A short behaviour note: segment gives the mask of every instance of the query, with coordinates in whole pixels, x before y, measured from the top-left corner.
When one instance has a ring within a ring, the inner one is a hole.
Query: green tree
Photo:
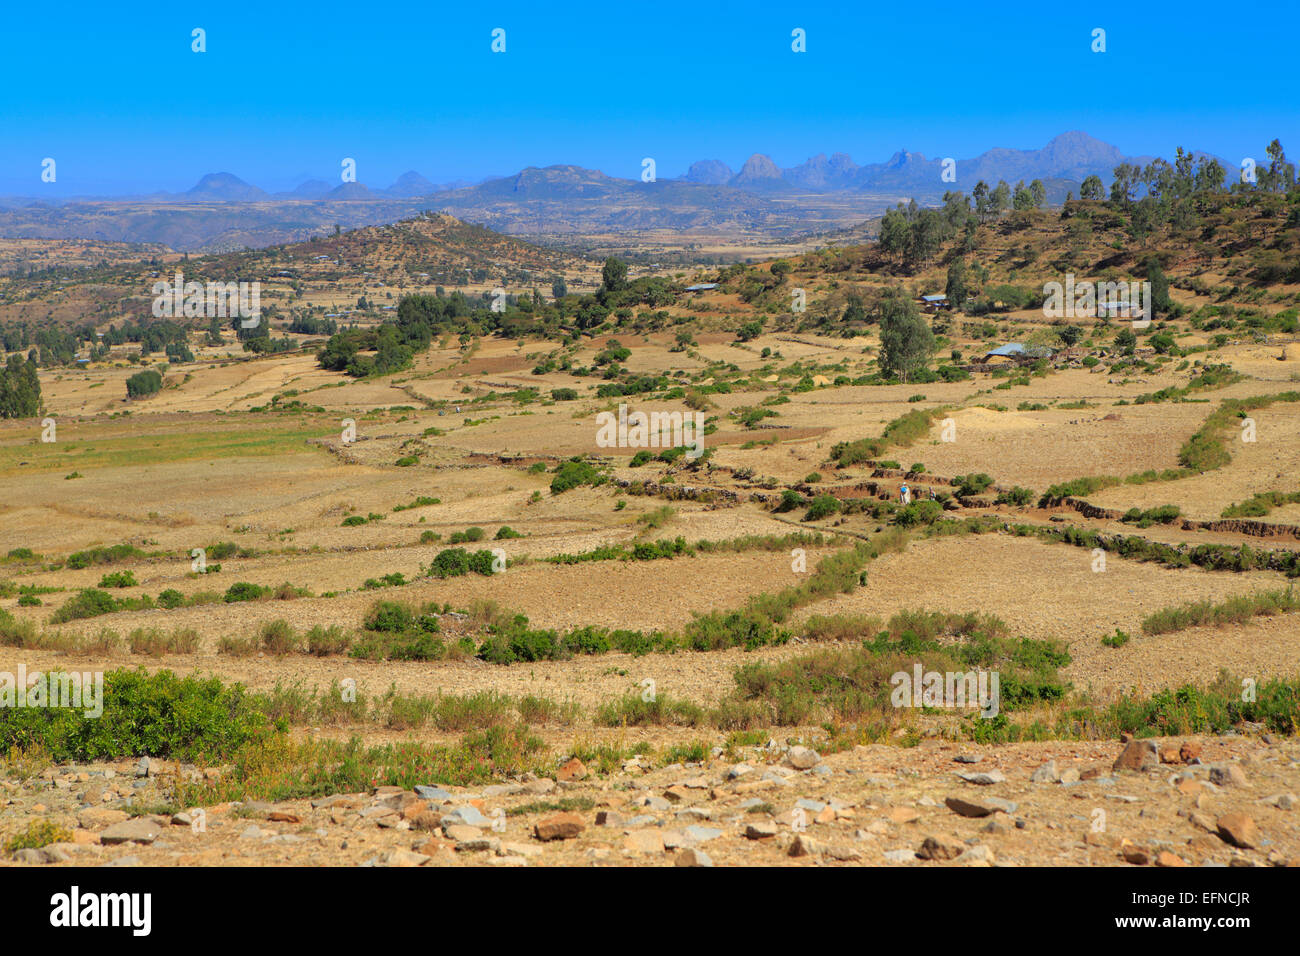
[[[1080,189],[1080,199],[1092,201],[1100,200],[1104,198],[1104,188],[1101,178],[1094,174],[1085,178],[1082,183]]]
[[[5,366],[0,369],[0,419],[9,419],[33,417],[39,415],[42,409],[41,389],[36,363],[29,356],[25,361],[19,353],[9,355]]]
[[[1133,201],[1136,188],[1140,181],[1141,171],[1136,165],[1125,162],[1116,166],[1113,171],[1113,178],[1110,195],[1111,202],[1127,206]]]
[[[1016,185],[1014,189],[1012,203],[1013,209],[1017,211],[1021,211],[1034,208],[1033,198],[1031,192],[1026,187],[1022,179]]]
[[[626,288],[627,282],[628,267],[626,263],[614,257],[609,257],[604,264],[602,274],[602,288],[608,292],[618,292]]]
[[[967,272],[964,261],[956,258],[950,265],[948,270],[945,291],[950,308],[959,308],[965,300],[969,289]]]
[[[1046,202],[1046,192],[1045,187],[1040,179],[1035,179],[1030,184],[1029,191],[1034,209],[1042,209]]]
[[[991,199],[989,186],[981,179],[973,188],[973,196],[975,203],[975,211],[978,218],[981,223],[991,217]]]
[[[158,371],[153,369],[147,369],[129,377],[126,383],[128,398],[137,398],[154,394],[162,389],[162,377]]]
[[[907,381],[909,377],[925,367],[934,348],[934,337],[929,325],[920,314],[915,303],[902,292],[896,289],[887,293],[881,300],[879,308],[881,329],[880,366],[883,373]]]
[[[999,181],[998,185],[993,191],[990,197],[990,209],[993,217],[997,218],[1010,208],[1011,200],[1011,190],[1005,181]]]

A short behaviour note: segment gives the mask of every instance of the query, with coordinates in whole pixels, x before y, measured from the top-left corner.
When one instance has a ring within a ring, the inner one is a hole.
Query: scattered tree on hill
[[[956,258],[950,265],[948,271],[945,292],[950,308],[959,308],[965,300],[969,289],[967,272],[964,261]]]
[[[1010,208],[1011,196],[1011,190],[1005,181],[999,181],[998,185],[993,191],[990,197],[990,207],[993,217],[997,218]]]
[[[34,417],[40,414],[42,407],[41,389],[36,364],[30,357],[25,360],[19,353],[8,355],[7,363],[0,371],[0,419],[9,419]]]
[[[1104,198],[1104,188],[1101,178],[1094,174],[1085,178],[1081,184],[1080,189],[1080,199],[1092,201],[1100,200]]]
[[[1035,179],[1030,184],[1029,191],[1034,209],[1042,209],[1046,202],[1046,191],[1044,185],[1040,179]]]
[[[892,290],[882,297],[879,307],[881,333],[881,344],[879,362],[883,373],[907,381],[909,376],[925,367],[934,348],[934,337],[929,325],[920,314],[915,303],[899,290]]]
[[[623,290],[627,285],[628,266],[624,261],[611,257],[606,259],[602,272],[602,291],[615,293]]]

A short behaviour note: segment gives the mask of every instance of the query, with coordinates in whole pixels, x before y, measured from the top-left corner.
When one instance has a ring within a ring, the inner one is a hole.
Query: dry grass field
[[[878,332],[846,337],[780,320],[742,337],[736,326],[763,313],[727,286],[705,295],[679,294],[656,320],[631,315],[581,336],[439,336],[398,373],[352,378],[316,362],[326,336],[301,336],[296,351],[253,356],[232,340],[194,344],[194,362],[168,363],[158,394],[128,401],[125,381],[142,367],[129,344],[84,367],[40,370],[45,417],[0,422],[0,669],[171,672],[241,685],[298,756],[333,783],[291,787],[289,765],[250,764],[227,753],[163,753],[137,777],[154,810],[116,816],[141,754],[74,759],[17,748],[6,757],[6,840],[47,811],[69,826],[66,853],[175,865],[319,862],[689,862],[706,841],[719,862],[910,863],[924,833],[971,821],[942,807],[953,756],[964,749],[1005,772],[1033,839],[1016,830],[963,862],[1116,864],[1168,852],[1184,863],[1299,859],[1300,839],[1277,793],[1296,788],[1295,703],[1300,626],[1289,584],[1300,572],[1300,501],[1232,523],[1222,513],[1260,493],[1300,491],[1300,361],[1278,361],[1291,336],[1210,335],[1184,320],[1167,323],[1183,357],[1142,349],[1129,360],[1113,353],[1114,325],[1084,323],[1083,360],[1063,358],[912,383],[880,383]],[[1108,780],[1120,732],[1172,743],[1177,780],[1121,777],[1119,786],[1160,804],[1158,824],[1126,823],[1113,839],[1080,842],[1066,787]],[[981,662],[1004,670],[1002,719],[887,706],[890,673],[914,660],[938,667]],[[353,278],[321,280],[297,302],[328,308],[377,291],[360,275],[408,262],[411,242],[380,227],[321,242]],[[704,417],[703,458],[600,444],[598,417],[619,407]],[[1041,341],[1053,327],[1032,311],[946,319],[940,361],[967,365],[1000,341]],[[844,281],[801,259],[794,275],[815,295],[879,292],[889,279],[854,266]],[[171,819],[194,806],[264,821],[250,841],[236,819],[205,844]],[[1174,814],[1172,801],[1202,817],[1250,811],[1271,842],[1231,838]],[[599,264],[536,250],[530,268],[568,270],[576,286],[599,282]],[[103,834],[128,824],[162,826],[171,836],[122,847]],[[579,816],[573,841],[533,839],[554,812]],[[453,816],[464,805],[486,812],[506,799],[509,830]],[[634,375],[657,379],[658,387],[621,398],[599,387]],[[1049,792],[1030,772],[1053,759],[1076,774]],[[788,805],[808,798],[822,832],[792,830]],[[1196,434],[1222,453],[1204,469],[1182,464]],[[1257,709],[1233,709],[1241,681],[1266,690]],[[334,750],[354,737],[366,787]],[[263,824],[310,819],[301,844],[278,838],[298,831]],[[1236,375],[1200,386],[1192,376],[1226,364]],[[1272,286],[1272,313],[1296,299],[1295,287]],[[40,782],[63,781],[54,811],[41,801]],[[449,786],[446,797],[404,796],[415,784]],[[1234,401],[1254,420],[1253,441],[1242,441]],[[1245,766],[1249,785],[1223,783],[1226,764]],[[902,483],[934,506],[901,508]],[[1205,295],[1177,288],[1172,295],[1190,312]],[[1206,758],[1177,757],[1179,743],[1195,740]],[[665,818],[662,799],[700,812]],[[519,262],[511,239],[490,263]],[[390,746],[418,748],[413,771]],[[866,438],[880,440],[870,454],[843,453]],[[597,840],[596,808],[615,828]],[[937,265],[916,286],[942,282]],[[345,830],[350,851],[328,849]],[[442,220],[433,235],[461,236]]]

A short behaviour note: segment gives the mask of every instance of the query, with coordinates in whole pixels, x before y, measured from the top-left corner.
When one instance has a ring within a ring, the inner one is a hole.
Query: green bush
[[[367,630],[384,633],[403,633],[413,629],[415,622],[415,614],[409,606],[400,602],[386,601],[375,602],[363,625]]]
[[[107,592],[94,589],[83,589],[55,612],[51,619],[51,623],[58,624],[73,620],[87,618],[112,613],[119,609],[118,602]]]
[[[913,501],[896,512],[894,518],[894,523],[902,527],[912,527],[932,524],[943,515],[943,507],[940,502],[922,499]]]
[[[841,502],[833,496],[828,494],[820,494],[813,498],[804,517],[805,521],[819,520],[841,511]]]
[[[161,390],[163,382],[162,376],[155,369],[148,369],[135,374],[128,378],[126,384],[128,398],[132,399],[155,394]]]
[[[228,589],[224,596],[225,603],[232,603],[259,600],[271,593],[273,589],[246,582],[237,582]]]
[[[555,471],[550,487],[551,493],[557,495],[578,486],[585,485],[597,486],[604,483],[608,479],[588,462],[580,460],[570,460],[559,465]]]
[[[117,669],[104,674],[102,716],[87,717],[83,708],[0,708],[0,750],[41,748],[57,763],[111,760],[145,755],[210,764],[231,758],[246,744],[261,735],[269,726],[266,717],[255,709],[241,685],[226,686],[217,678],[178,677],[166,669],[149,675],[143,670]]]
[[[139,586],[132,571],[128,570],[124,570],[103,575],[98,585],[101,588],[125,588]]]

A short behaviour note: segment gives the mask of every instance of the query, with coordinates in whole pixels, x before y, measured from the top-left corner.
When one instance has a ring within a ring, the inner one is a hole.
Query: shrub
[[[391,601],[378,601],[372,608],[365,620],[364,626],[367,630],[385,633],[402,633],[412,629],[415,622],[415,614],[407,604]]]
[[[98,587],[103,588],[125,588],[139,586],[132,571],[127,570],[102,575]]]
[[[995,500],[996,504],[1009,504],[1022,507],[1029,505],[1035,499],[1035,493],[1030,489],[1015,485],[1013,488],[1000,492]]]
[[[263,625],[260,632],[261,645],[268,653],[281,656],[294,652],[300,643],[299,638],[287,621],[279,618]]]
[[[961,475],[953,477],[954,493],[957,497],[963,497],[981,494],[992,485],[993,479],[988,475],[981,472],[968,475]]]
[[[327,656],[345,653],[350,643],[350,638],[342,628],[336,625],[332,625],[327,628],[316,625],[308,632],[306,637],[308,652],[315,656]]]
[[[1101,639],[1101,643],[1105,646],[1113,648],[1118,648],[1127,644],[1130,639],[1130,634],[1117,628],[1114,635],[1105,636]]]
[[[73,834],[67,829],[50,820],[33,820],[28,822],[26,829],[17,833],[5,843],[5,851],[12,854],[24,849],[39,849],[54,843],[70,843],[73,839]]]
[[[155,369],[148,369],[135,374],[128,378],[126,384],[128,398],[133,399],[155,394],[161,390],[163,382],[162,377]]]
[[[570,460],[563,463],[556,468],[550,487],[551,493],[557,495],[578,486],[585,485],[597,486],[604,483],[607,479],[590,463],[580,460]]]
[[[841,511],[841,502],[833,496],[828,494],[820,494],[813,498],[804,517],[804,521],[815,521],[826,517]]]
[[[128,643],[132,653],[138,653],[156,657],[171,653],[176,654],[194,653],[199,647],[198,633],[192,629],[178,628],[166,633],[160,628],[137,628],[128,635]]]
[[[225,603],[259,600],[269,595],[272,589],[247,582],[237,582],[230,587],[225,594],[224,599]]]
[[[922,499],[914,501],[896,511],[893,522],[901,527],[910,527],[932,524],[943,515],[943,507],[940,502]]]
[[[83,710],[70,708],[0,708],[0,750],[42,748],[55,762],[85,762],[147,755],[208,764],[232,758],[243,746],[260,737],[268,726],[265,716],[256,710],[240,685],[227,687],[217,678],[178,677],[166,669],[149,675],[143,670],[118,669],[104,673],[103,712],[98,718],[87,717]]]
[[[185,596],[179,590],[173,589],[168,589],[159,594],[158,600],[158,604],[165,609],[174,609],[182,606],[185,602]]]
[[[118,609],[118,602],[107,592],[94,589],[83,589],[55,612],[50,623],[57,624],[77,619],[82,619],[112,613]]]

